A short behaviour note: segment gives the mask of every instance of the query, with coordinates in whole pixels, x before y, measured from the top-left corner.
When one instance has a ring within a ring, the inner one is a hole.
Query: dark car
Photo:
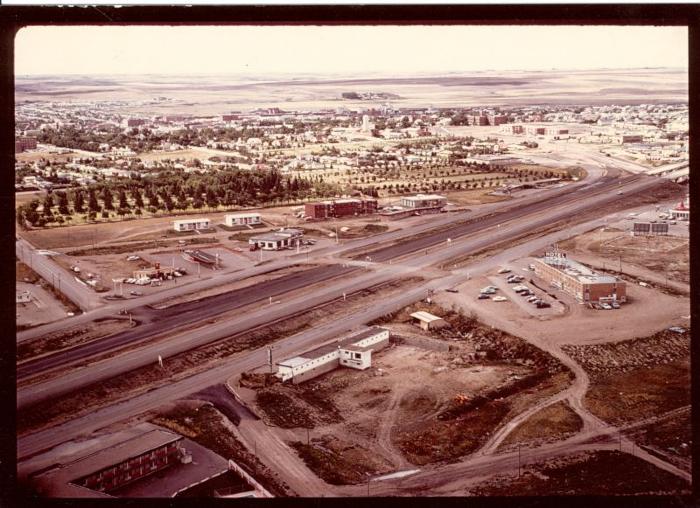
[[[478,297],[478,299],[490,299],[490,296],[487,294],[480,294]]]
[[[456,289],[452,288],[449,288],[447,289],[444,290],[451,293],[456,293],[460,292]]]
[[[548,308],[552,305],[546,302],[541,302],[537,303],[537,308]]]

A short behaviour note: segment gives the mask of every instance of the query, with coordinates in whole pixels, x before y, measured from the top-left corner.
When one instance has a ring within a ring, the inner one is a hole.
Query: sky
[[[688,33],[686,27],[564,26],[174,26],[33,26],[20,29],[15,39],[15,75],[106,74],[335,74],[348,75],[454,73],[485,70],[531,70],[663,67],[688,68]]]

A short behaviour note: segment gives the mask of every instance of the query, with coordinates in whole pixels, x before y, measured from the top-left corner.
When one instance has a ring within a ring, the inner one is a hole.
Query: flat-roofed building
[[[444,196],[433,194],[416,194],[418,195],[402,197],[401,202],[401,206],[406,208],[413,209],[436,208],[442,208],[446,206],[447,202],[447,198]]]
[[[304,210],[306,219],[322,219],[361,215],[372,214],[377,212],[377,199],[366,198],[364,199],[343,199],[331,200],[313,203],[306,203]]]
[[[439,329],[448,326],[448,324],[443,318],[439,317],[427,312],[423,311],[418,311],[411,314],[410,315],[414,323],[424,330],[427,331],[435,329]]]
[[[178,232],[209,229],[210,227],[210,219],[206,218],[200,218],[196,219],[187,219],[177,220],[173,221],[173,229]]]
[[[242,213],[238,214],[226,214],[224,218],[224,222],[226,226],[231,227],[240,226],[255,225],[259,225],[262,223],[261,214],[257,213]]]
[[[277,363],[278,369],[276,376],[285,381],[290,380],[295,384],[311,379],[341,366],[362,370],[371,367],[371,354],[388,346],[390,335],[389,330],[379,327],[372,327],[356,331],[337,340],[283,361]]]
[[[302,229],[288,228],[284,228],[277,231],[266,233],[254,236],[249,239],[249,245],[252,250],[262,249],[263,250],[281,250],[295,247],[300,243],[304,233]]]
[[[15,141],[15,153],[21,153],[27,150],[32,149],[37,149],[37,139],[33,137],[18,137]]]
[[[673,219],[687,221],[689,221],[690,215],[689,202],[689,198],[687,198],[678,204],[674,209],[670,209],[669,213]]]
[[[88,446],[88,451],[72,455],[71,460],[64,463],[56,463],[33,475],[34,479],[40,491],[51,497],[102,497],[126,485],[163,470],[174,464],[188,461],[189,455],[183,446],[183,437],[167,430],[147,424],[107,437],[104,443],[99,443],[95,446]]]
[[[488,167],[489,169],[493,169],[510,166],[521,163],[521,160],[515,157],[499,155],[484,154],[486,155],[477,155],[466,158],[466,162],[489,166]]]
[[[612,276],[597,273],[591,269],[566,257],[566,254],[557,251],[548,252],[541,258],[536,259],[534,263],[535,274],[553,286],[564,291],[573,296],[581,303],[593,302],[598,303],[604,303],[613,301],[620,302],[626,302],[626,283]]]

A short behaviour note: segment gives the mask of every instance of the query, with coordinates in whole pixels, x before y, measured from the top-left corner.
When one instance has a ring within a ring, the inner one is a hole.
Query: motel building
[[[354,332],[335,341],[292,358],[277,363],[278,369],[276,376],[283,381],[291,380],[293,384],[297,384],[333,370],[341,366],[362,370],[371,367],[372,353],[388,347],[390,334],[389,330],[381,327],[372,327]]]
[[[180,232],[200,230],[206,230],[210,228],[210,220],[207,218],[203,218],[199,219],[189,219],[177,220],[173,221],[173,228],[176,232]]]
[[[257,213],[244,213],[240,214],[227,214],[224,218],[224,222],[227,227],[246,226],[253,226],[262,224],[261,214]]]
[[[621,302],[626,302],[626,283],[612,276],[598,274],[587,267],[568,258],[560,251],[546,252],[544,257],[535,260],[534,265],[536,275],[547,282],[552,286],[562,290],[573,296],[581,303],[587,303],[592,302],[596,303]]]

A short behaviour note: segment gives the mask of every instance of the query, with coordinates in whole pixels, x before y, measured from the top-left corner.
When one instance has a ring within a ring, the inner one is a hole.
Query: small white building
[[[31,292],[27,291],[16,291],[16,303],[29,303],[31,300]]]
[[[187,219],[177,220],[173,221],[173,227],[176,232],[180,232],[198,230],[204,230],[210,228],[210,219],[206,218],[200,218],[196,219]]]
[[[373,351],[378,351],[388,346],[390,334],[388,329],[377,327],[373,327],[354,332],[344,337],[303,354],[277,363],[278,369],[276,376],[283,381],[292,380],[292,383],[297,384],[335,369],[340,365],[360,370],[364,370],[371,367],[371,355]]]
[[[413,322],[419,325],[425,331],[442,328],[448,325],[444,319],[424,311],[419,311],[411,314],[410,317],[413,318]]]
[[[231,227],[239,226],[256,225],[260,225],[262,222],[260,213],[242,213],[240,214],[229,214],[225,215],[224,220],[226,226]]]

